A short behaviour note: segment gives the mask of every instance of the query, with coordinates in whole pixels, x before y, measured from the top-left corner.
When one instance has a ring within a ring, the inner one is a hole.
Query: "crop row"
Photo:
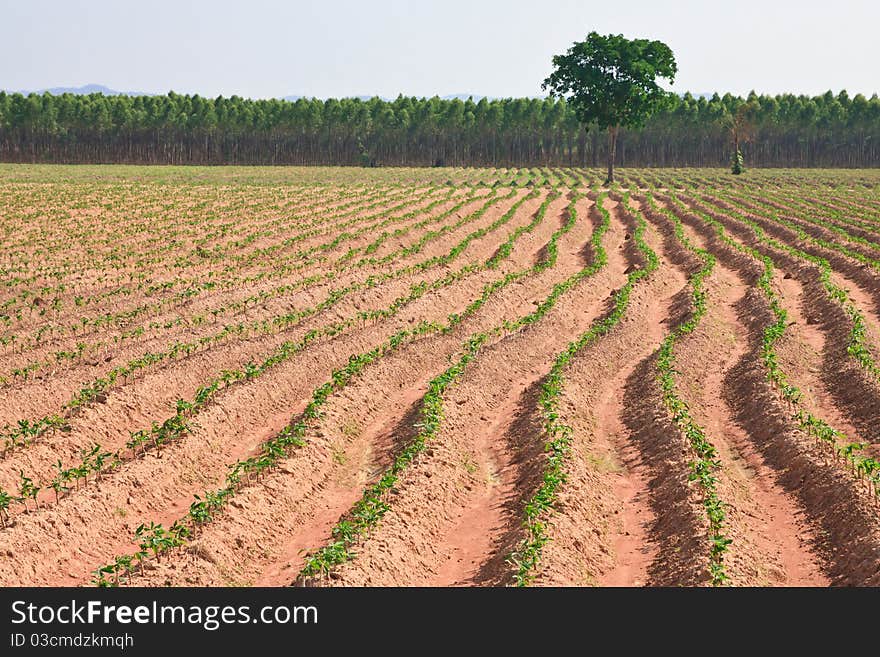
[[[842,458],[850,464],[852,472],[865,482],[875,497],[880,496],[880,462],[860,451],[866,446],[848,440],[844,433],[833,427],[825,420],[813,414],[804,404],[802,391],[791,382],[780,366],[776,346],[785,334],[789,322],[787,313],[773,287],[774,263],[770,257],[751,247],[731,238],[718,220],[694,207],[687,207],[672,195],[673,201],[683,209],[692,213],[713,227],[722,241],[736,250],[747,255],[763,265],[763,271],[756,284],[765,297],[775,320],[764,328],[762,336],[761,355],[767,378],[789,406],[800,429],[831,451],[835,458]]]
[[[516,325],[503,324],[491,330],[470,335],[463,343],[463,353],[452,366],[430,381],[419,410],[418,431],[411,441],[396,455],[392,464],[375,482],[365,490],[360,500],[331,530],[333,541],[308,557],[299,578],[306,579],[329,573],[332,568],[354,557],[353,547],[376,525],[390,508],[386,500],[387,494],[396,483],[401,474],[439,433],[443,418],[443,396],[450,385],[459,378],[484,345],[504,330],[511,332],[527,324],[531,315],[544,315],[549,307],[535,311],[520,319]],[[481,296],[470,304],[461,314],[451,315],[444,331],[449,332],[484,305],[491,295],[521,277],[534,274],[554,266],[557,259],[557,242],[559,236],[571,230],[577,220],[575,205],[580,197],[575,193],[570,201],[568,221],[551,236],[545,259],[531,268],[511,273],[485,287]],[[510,239],[494,257],[506,256],[512,243]],[[551,292],[544,304],[559,297]],[[537,216],[543,216],[546,204],[539,209]]]
[[[233,336],[242,337],[252,332],[267,333],[280,329],[286,329],[313,315],[334,305],[353,292],[374,287],[386,281],[421,271],[433,266],[446,264],[456,258],[472,240],[483,236],[486,232],[478,230],[471,233],[444,256],[437,256],[420,263],[388,273],[371,275],[364,282],[331,291],[324,300],[315,306],[298,310],[267,320],[259,320],[248,324],[227,325],[219,332],[188,342],[176,342],[167,349],[159,352],[149,352],[111,370],[105,375],[84,386],[65,403],[60,413],[47,415],[36,420],[26,419],[18,420],[17,426],[6,426],[0,435],[4,443],[4,451],[29,444],[37,437],[52,429],[67,427],[67,420],[88,404],[106,398],[107,391],[117,383],[155,364],[191,355],[207,345],[223,343]],[[479,219],[497,200],[493,196],[474,212],[453,224],[459,226]],[[526,197],[522,197],[502,218],[491,225],[491,231],[509,221]],[[516,192],[512,190],[503,200],[511,198]],[[446,231],[433,231],[436,237]],[[412,249],[401,249],[399,253],[406,252]]]
[[[717,451],[707,436],[705,430],[692,416],[687,404],[678,394],[677,390],[674,349],[677,342],[686,335],[693,333],[708,310],[707,295],[704,280],[712,274],[717,261],[711,253],[694,245],[685,233],[680,219],[667,210],[659,208],[649,193],[648,200],[654,210],[659,211],[671,221],[676,239],[702,262],[703,266],[688,278],[691,289],[691,313],[688,319],[673,329],[663,341],[657,355],[658,381],[662,391],[662,399],[671,419],[688,442],[696,457],[690,462],[691,471],[690,480],[698,482],[703,492],[703,504],[709,524],[710,542],[709,569],[710,580],[713,586],[720,586],[728,580],[724,567],[724,555],[732,541],[724,533],[725,509],[717,490],[717,471],[720,467]]]
[[[198,326],[207,321],[207,314],[210,313],[212,320],[216,322],[218,316],[233,311],[243,311],[250,304],[261,303],[315,283],[331,280],[337,276],[333,271],[298,280],[294,283],[277,287],[269,291],[264,291],[241,300],[230,302],[189,318],[181,316],[163,324],[150,324],[157,328],[167,329],[180,324],[185,324],[190,327]],[[55,360],[34,361],[12,371],[10,376],[0,376],[0,384],[7,383],[11,380],[30,378],[28,373],[51,367],[62,361],[73,362],[82,357],[84,353],[99,350],[105,346],[104,342],[90,344],[78,343],[76,350],[71,352],[61,351],[54,354]],[[467,196],[461,201],[439,215],[430,217],[408,228],[397,231],[400,236],[412,229],[419,229],[430,223],[442,221],[465,205],[479,197]],[[410,212],[403,216],[408,218],[424,212],[428,212],[445,199],[440,199],[424,207]],[[122,333],[121,338],[139,338],[146,332],[142,329]],[[213,289],[217,287],[216,282],[201,285],[198,290]],[[334,246],[344,240],[338,235],[330,244]],[[117,345],[120,341],[120,335],[113,339]],[[402,253],[394,252],[391,257],[399,257]],[[253,326],[260,326],[257,321]]]
[[[863,253],[833,241],[823,239],[807,233],[794,222],[788,219],[783,218],[776,212],[761,213],[766,217],[771,219],[791,230],[798,232],[807,243],[811,243],[823,248],[838,252],[863,264],[867,265],[876,271],[880,272],[880,261]],[[748,208],[744,208],[742,203],[733,203],[741,210],[748,210]],[[880,248],[875,246],[872,248]]]
[[[137,288],[129,288],[122,286],[113,287],[108,291],[73,297],[77,307],[85,306],[98,300],[115,296],[132,294],[135,290],[143,290],[148,296],[181,284],[192,284],[184,281],[168,281],[155,285],[148,279],[147,266],[152,263],[143,259],[142,250],[137,252],[141,259],[134,263],[135,270],[127,272],[128,282],[139,281]],[[304,208],[313,211],[308,217],[319,218],[304,227],[311,227],[326,224],[349,213],[350,208],[360,205],[358,211],[374,208],[407,195],[411,196],[411,191],[402,191],[388,195],[388,190],[384,189],[374,193],[357,195],[355,199],[337,207],[329,214],[325,203],[318,202]],[[41,288],[40,292],[43,296],[63,293],[70,286],[66,281],[75,271],[60,272],[54,271],[47,275],[53,280],[62,281],[55,285]],[[169,242],[177,233],[177,224],[170,227],[152,227],[150,234],[156,233],[160,251],[167,254]],[[114,249],[112,256],[118,266],[121,261],[117,246],[121,243],[130,245],[133,240],[116,235],[113,243]],[[286,216],[272,221],[279,230],[290,230],[290,220]],[[204,230],[204,218],[198,215],[191,223],[200,229]],[[25,289],[19,295],[22,301],[36,296],[32,291]],[[90,269],[95,268],[95,256],[93,247],[87,262]],[[8,284],[26,282],[11,275],[3,281]],[[77,235],[78,240],[92,244],[91,237],[87,235]],[[4,308],[11,308],[8,301],[4,304]],[[69,246],[70,235],[64,245]],[[226,212],[231,212],[233,208],[227,208]]]
[[[394,316],[405,306],[430,291],[440,289],[477,270],[477,266],[470,265],[430,283],[422,283],[411,286],[409,294],[398,298],[387,309],[360,312],[351,318],[309,331],[299,342],[285,342],[260,364],[247,363],[241,370],[225,370],[198,390],[191,401],[177,399],[175,414],[160,423],[154,422],[149,429],[132,432],[125,448],[131,452],[127,455],[121,450],[112,453],[103,451],[98,444],[91,451],[83,450],[83,461],[75,466],[64,469],[60,461],[56,465],[56,475],[50,484],[57,494],[70,492],[69,483],[75,481],[78,488],[80,477],[87,481],[88,474],[94,473],[97,477],[118,467],[127,460],[131,460],[153,448],[157,450],[185,436],[190,431],[192,418],[221,391],[239,382],[253,380],[301,351],[320,338],[333,337],[354,326]],[[503,216],[487,229],[481,229],[470,234],[443,258],[444,263],[451,262],[469,242],[510,220],[529,196],[525,196],[515,203]],[[0,499],[3,512],[8,515],[11,502],[24,502],[27,498],[22,495],[17,498],[5,493]],[[544,211],[552,198],[548,197],[542,206],[542,210],[530,225],[534,227],[543,219]],[[58,418],[49,418],[44,429],[56,429]],[[483,267],[495,268],[500,260],[494,255]],[[19,430],[27,429],[29,439],[35,428],[20,424]],[[96,452],[104,456],[96,462],[91,460]],[[522,232],[517,232],[507,242],[512,243]],[[35,504],[39,487],[32,491]]]
[[[465,342],[461,359],[433,381],[423,402],[419,424],[421,431],[401,454],[400,463],[395,463],[379,482],[365,492],[362,499],[333,530],[333,540],[308,560],[297,581],[304,582],[328,573],[337,565],[354,557],[353,546],[376,525],[389,508],[383,496],[396,481],[401,471],[436,435],[442,421],[442,406],[443,392],[460,374],[490,337],[504,333],[510,334],[538,321],[555,305],[559,297],[581,280],[598,272],[607,262],[604,249],[596,249],[609,226],[610,216],[602,207],[603,220],[592,241],[595,256],[591,263],[564,281],[555,285],[548,297],[538,305],[536,310],[514,321],[507,320],[491,331],[473,335]],[[643,221],[636,231],[636,240],[646,259],[646,266],[630,273],[626,284],[615,296],[615,302],[611,313],[597,323],[570,346],[574,351],[610,331],[625,313],[631,291],[635,283],[655,270],[659,263],[657,256],[643,240],[644,225]],[[547,449],[552,453],[546,479],[536,495],[527,506],[529,513],[544,501],[552,503],[555,490],[562,480],[561,462],[568,447],[570,430],[560,429],[554,438],[559,441]],[[510,559],[522,569],[517,572],[517,581],[526,584],[529,577],[526,573],[536,564],[540,548],[544,544],[543,523],[527,521],[527,529],[536,531]],[[537,515],[550,507],[544,507],[530,518],[537,520]],[[552,373],[550,387],[545,389],[547,393],[553,388]],[[567,362],[566,356],[559,357]]]
[[[637,283],[654,272],[660,263],[657,255],[644,240],[645,224],[643,217],[628,207],[628,193],[622,203],[630,214],[636,217],[635,243],[645,262],[645,266],[633,269],[627,276],[626,282],[614,295],[611,311],[592,325],[557,356],[542,384],[538,402],[543,420],[542,435],[546,457],[541,481],[535,493],[525,503],[523,509],[523,527],[526,535],[507,560],[515,569],[513,577],[517,587],[529,586],[538,568],[543,548],[547,541],[546,525],[548,517],[552,513],[559,489],[567,481],[566,462],[570,453],[573,430],[562,418],[559,407],[561,394],[565,384],[565,369],[577,354],[611,331],[620,321],[627,310],[632,291]],[[599,268],[607,262],[607,254],[600,239],[610,225],[610,214],[603,204],[605,195],[601,194],[596,205],[602,215],[601,233],[592,240],[594,259],[593,267]]]
[[[32,338],[23,340],[14,334],[5,336],[0,341],[5,344],[18,345],[20,349],[39,345],[48,332],[69,332],[81,336],[87,330],[95,330],[112,325],[124,326],[137,317],[152,315],[171,305],[190,300],[203,292],[219,289],[236,289],[253,280],[245,280],[241,275],[242,266],[229,266],[225,269],[235,275],[225,280],[190,281],[185,290],[155,302],[143,304],[126,310],[105,313],[94,317],[80,317],[78,321],[70,325],[46,324],[40,327]],[[286,238],[283,242],[262,250],[256,257],[268,257],[271,250],[276,250],[290,246],[310,236],[324,232],[317,229]],[[338,229],[357,223],[368,221],[411,205],[411,199],[403,203],[373,215],[351,218],[332,227]],[[423,212],[427,212],[447,198],[442,197],[430,203],[427,207],[414,209],[401,217],[393,217],[378,223],[403,221]],[[355,235],[351,233],[339,232],[332,241],[315,248],[315,252],[331,248]],[[308,260],[314,253],[309,250],[298,252],[286,258],[288,262],[305,260],[309,265],[319,260]],[[365,209],[375,206],[388,204],[384,198],[375,203],[361,208]],[[367,230],[374,228],[375,224],[368,224]],[[277,263],[278,267],[283,267],[282,263]]]
[[[239,488],[269,469],[273,468],[280,459],[287,455],[291,448],[305,446],[305,438],[311,423],[320,419],[322,407],[331,394],[338,392],[369,364],[390,353],[409,341],[431,334],[448,330],[463,320],[463,316],[453,314],[447,324],[423,322],[413,329],[400,331],[374,349],[356,356],[351,356],[347,366],[333,372],[331,379],[316,389],[309,404],[301,415],[274,438],[264,443],[260,455],[238,462],[231,467],[226,479],[226,485],[218,491],[207,492],[193,503],[187,516],[178,526],[192,526],[195,531],[213,518],[224,507]],[[131,574],[132,555],[124,555],[95,572],[95,582],[101,586],[119,582],[119,574]],[[548,196],[531,225],[535,227],[543,218],[544,211],[551,200]],[[135,555],[136,562],[142,560],[146,550],[142,547]],[[499,262],[494,256],[485,266]],[[508,213],[507,221],[517,208],[512,208]],[[536,193],[521,198],[517,205]],[[179,546],[170,543],[167,549]],[[466,267],[467,272],[472,271],[474,267]],[[108,574],[113,576],[112,582],[107,578]]]
[[[776,250],[785,252],[793,257],[814,265],[820,270],[819,279],[828,298],[837,303],[845,312],[851,323],[847,352],[861,367],[868,374],[880,381],[880,368],[875,361],[866,341],[867,329],[864,315],[853,302],[845,289],[835,284],[832,279],[833,268],[826,259],[809,253],[769,236],[760,225],[740,213],[730,213],[738,220],[750,228],[758,241]],[[792,229],[800,239],[807,240],[809,236],[800,228],[794,225]]]

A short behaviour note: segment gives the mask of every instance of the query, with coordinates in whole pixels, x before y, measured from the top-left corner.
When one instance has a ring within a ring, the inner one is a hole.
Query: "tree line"
[[[189,164],[269,164],[393,166],[601,166],[606,160],[609,146],[605,135],[596,129],[584,130],[565,99],[444,100],[439,98],[356,99],[249,100],[235,96],[212,99],[195,95],[129,96],[8,94],[0,91],[0,160],[10,162]],[[672,95],[641,129],[621,129],[617,139],[615,161],[620,166],[727,166],[732,155],[731,116],[748,116],[748,139],[740,145],[749,166],[812,167],[880,167],[880,98],[829,92],[813,97],[792,94],[700,97]]]

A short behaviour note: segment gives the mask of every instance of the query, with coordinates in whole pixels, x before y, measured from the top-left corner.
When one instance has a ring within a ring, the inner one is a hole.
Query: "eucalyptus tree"
[[[752,166],[880,166],[880,98],[829,92],[815,97],[791,94],[735,96],[666,95],[660,107],[641,123],[608,119],[609,143],[599,138],[598,121],[584,123],[583,107],[572,101],[573,94],[553,94],[547,99],[510,99],[448,100],[399,96],[394,101],[346,99],[248,100],[237,96],[210,98],[177,94],[138,97],[90,95],[0,94],[0,160],[17,162],[110,162],[200,164],[256,164],[425,166],[430,165],[527,167],[546,166],[596,166],[607,157],[612,177],[614,163],[630,166],[723,166],[729,162],[732,140]],[[751,138],[733,140],[726,122],[743,105],[750,106]],[[632,88],[642,108],[644,99]],[[589,138],[582,125],[591,126]]]

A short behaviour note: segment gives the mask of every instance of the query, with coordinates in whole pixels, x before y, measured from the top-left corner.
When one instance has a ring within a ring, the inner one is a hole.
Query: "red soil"
[[[305,409],[315,389],[350,359],[423,320],[444,323],[510,272],[529,273],[495,292],[452,331],[431,333],[384,355],[329,398],[300,448],[293,449],[270,471],[248,484],[182,548],[150,560],[131,583],[143,585],[289,585],[296,581],[308,555],[332,540],[331,532],[419,430],[421,405],[430,382],[460,356],[464,339],[532,312],[557,285],[593,261],[590,239],[600,219],[592,194],[578,202],[578,223],[559,238],[556,265],[537,273],[530,269],[547,257],[550,237],[566,222],[569,190],[548,205],[543,223],[520,237],[496,269],[481,268],[513,231],[530,223],[548,190],[526,200],[509,223],[473,241],[453,262],[383,280],[291,325],[278,326],[273,319],[320,303],[334,292],[443,255],[470,233],[488,227],[529,191],[503,188],[485,215],[426,241],[418,253],[401,253],[428,234],[472,214],[485,203],[498,171],[474,188],[422,183],[378,184],[368,176],[330,185],[168,185],[65,182],[12,183],[0,193],[5,299],[0,354],[0,426],[57,412],[81,387],[134,358],[241,323],[265,326],[151,367],[108,388],[106,396],[69,417],[69,430],[50,433],[0,455],[0,489],[16,495],[22,470],[40,486],[39,509],[13,501],[10,522],[0,529],[0,586],[88,584],[95,569],[135,549],[134,528],[143,523],[170,524],[185,517],[194,496],[223,486],[229,464],[252,455]],[[773,317],[756,283],[761,263],[725,245],[701,218],[670,203],[667,190],[720,184],[714,173],[674,176],[661,172],[626,172],[631,204],[648,219],[647,242],[660,258],[659,269],[635,286],[622,322],[576,355],[565,371],[559,416],[574,432],[533,582],[534,586],[706,585],[709,537],[700,489],[688,477],[692,453],[662,404],[655,354],[664,337],[691,313],[688,279],[699,263],[676,239],[668,219],[650,209],[641,191],[651,183],[659,203],[681,217],[687,239],[717,256],[715,271],[706,280],[707,314],[675,347],[677,392],[718,452],[718,494],[725,505],[724,535],[732,540],[723,565],[732,586],[880,585],[880,517],[872,489],[801,429],[767,377],[760,355],[761,334]],[[559,352],[610,310],[610,300],[642,258],[633,245],[634,221],[613,193],[603,201],[613,220],[603,241],[608,265],[565,292],[541,320],[515,332],[496,332],[443,395],[444,416],[436,439],[405,469],[387,498],[388,510],[347,561],[313,585],[503,586],[513,584],[516,566],[509,558],[522,542],[524,506],[538,488],[546,463],[540,390]],[[688,207],[712,214],[734,239],[774,259],[774,286],[791,322],[776,348],[781,369],[802,392],[805,409],[880,454],[880,383],[848,356],[851,318],[825,294],[816,266],[759,241],[722,194],[675,192]],[[415,285],[434,282],[465,267],[470,270],[384,319],[357,324],[317,341],[256,379],[233,384],[195,414],[193,431],[157,452],[133,455],[123,447],[133,432],[172,417],[175,405],[225,370],[260,362],[280,346],[363,311],[386,309]],[[880,279],[875,269],[833,249],[803,240],[748,201],[746,214],[774,238],[826,259],[868,327],[864,340],[874,359],[880,359]],[[877,204],[868,188],[805,190],[785,177],[765,198],[807,234],[879,259],[880,249],[847,241],[828,226],[874,240],[868,217],[858,227],[828,217],[827,228],[808,222],[786,198],[802,198],[822,216],[833,210],[867,213]],[[121,466],[57,498],[50,487],[58,461],[70,468],[94,443],[125,456]],[[25,378],[11,371],[76,348],[86,343],[82,357],[64,359]],[[383,233],[401,229],[368,255],[390,262],[355,264]],[[574,170],[544,170],[569,185],[582,179]],[[472,192],[480,196],[434,222]],[[71,328],[107,316],[107,325]],[[315,247],[313,263],[296,254]],[[329,280],[301,282],[332,271]]]

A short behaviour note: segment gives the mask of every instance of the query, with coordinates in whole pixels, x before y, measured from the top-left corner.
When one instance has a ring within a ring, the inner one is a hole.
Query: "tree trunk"
[[[608,161],[607,178],[604,185],[611,185],[614,181],[614,164],[616,152],[616,145],[618,130],[618,126],[609,127],[609,144]]]

